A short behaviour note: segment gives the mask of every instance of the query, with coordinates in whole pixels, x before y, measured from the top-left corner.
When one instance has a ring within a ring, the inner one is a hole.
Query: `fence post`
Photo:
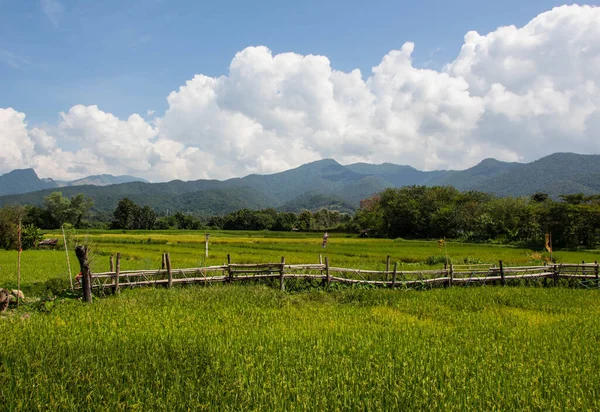
[[[91,284],[91,277],[88,258],[88,250],[87,246],[78,246],[74,249],[81,268],[82,277],[83,299],[84,303],[92,303]]]
[[[228,274],[228,283],[231,283],[233,279],[233,273],[231,269],[231,259],[230,254],[227,254],[227,258]]]
[[[326,255],[325,260],[325,265],[326,279],[326,283],[328,289],[330,287],[331,279],[329,264],[328,258]]]
[[[280,278],[279,277],[280,283],[280,290],[283,291],[285,290],[284,275],[285,257],[282,257],[281,259]]]
[[[448,286],[451,287],[453,286],[454,273],[453,269],[453,265],[454,264],[450,263],[449,276],[448,282]]]
[[[600,287],[599,276],[599,265],[597,260],[593,263],[595,263],[594,274],[595,272],[595,279],[598,287]]]
[[[208,249],[209,251],[209,240],[210,234],[205,234],[205,258],[208,258],[209,256]]]
[[[504,286],[506,286],[506,281],[503,267],[503,263],[502,260],[499,260],[499,267],[502,284]]]
[[[395,288],[397,275],[397,268],[398,262],[395,262],[392,276],[392,288]]]
[[[558,265],[554,264],[553,271],[553,283],[555,287],[558,286],[559,274],[559,270],[560,270]]]
[[[114,272],[114,262],[113,255],[110,255],[109,262],[109,270],[110,272]]]
[[[173,280],[171,263],[170,256],[169,252],[165,253],[165,259],[167,272],[168,278],[168,288],[172,288]]]
[[[390,263],[390,255],[387,255],[386,262],[386,273],[385,277],[386,283],[389,279]]]
[[[114,291],[115,293],[119,292],[119,284],[120,270],[120,266],[121,254],[119,251],[116,256],[116,264],[114,282]]]
[[[166,255],[164,252],[162,255],[162,264],[161,269],[166,269]]]

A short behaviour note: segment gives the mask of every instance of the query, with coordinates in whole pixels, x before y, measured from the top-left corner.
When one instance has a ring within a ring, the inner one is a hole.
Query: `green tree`
[[[36,247],[43,237],[41,230],[32,224],[27,224],[22,229],[22,249],[32,249]]]
[[[19,219],[25,215],[25,211],[23,207],[19,206],[8,206],[0,209],[0,247],[7,249],[18,249],[18,225]]]
[[[116,229],[131,229],[134,224],[135,214],[137,209],[140,207],[128,198],[125,198],[120,200],[113,214],[114,220],[113,218],[112,227]]]
[[[150,230],[154,229],[155,224],[157,219],[156,214],[154,210],[148,206],[143,206],[139,211],[140,216],[138,220],[139,220],[140,229]]]
[[[85,197],[84,195],[80,193],[72,197],[69,202],[68,215],[68,223],[70,223],[76,228],[81,228],[83,219],[87,212],[92,208],[94,203],[93,199]]]
[[[309,231],[314,228],[313,227],[313,217],[312,213],[308,210],[304,209],[297,216],[296,227],[301,230],[305,231]]]
[[[68,198],[63,197],[62,192],[58,191],[56,192],[52,192],[51,194],[44,198],[44,207],[49,214],[52,220],[52,228],[56,228],[60,227],[64,223],[72,223],[68,220],[71,216],[70,206],[70,202]]]
[[[48,223],[52,226],[48,228],[58,228],[65,223],[69,223],[77,228],[81,227],[83,218],[93,205],[93,200],[84,196],[83,194],[79,194],[69,199],[63,196],[61,191],[53,192],[44,199],[44,208],[47,214],[50,218]]]

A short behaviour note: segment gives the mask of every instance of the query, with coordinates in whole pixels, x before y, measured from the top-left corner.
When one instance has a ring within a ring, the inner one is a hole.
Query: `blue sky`
[[[287,2],[283,1],[223,1],[219,2],[142,0],[123,1],[55,0],[46,2],[15,0],[0,0],[0,107],[11,107],[26,114],[30,123],[57,122],[58,114],[76,104],[95,105],[120,117],[153,109],[160,113],[167,108],[166,96],[197,73],[215,76],[226,74],[234,54],[248,46],[265,45],[275,53],[289,52],[326,55],[335,69],[349,71],[359,67],[365,78],[389,50],[399,49],[405,41],[415,42],[414,66],[438,68],[456,58],[463,41],[463,37],[470,29],[485,34],[503,25],[523,25],[538,14],[562,3],[558,1],[472,1],[318,1]]]
[[[422,170],[468,168],[489,157],[507,161],[529,162],[555,152],[600,153],[600,1],[580,5],[550,0],[458,1],[305,1],[219,2],[148,0],[0,0],[0,174],[16,168],[34,167],[41,177],[72,179],[99,173],[130,174],[151,180],[223,178],[281,171],[323,158],[332,158],[343,164],[358,162],[407,164]]]

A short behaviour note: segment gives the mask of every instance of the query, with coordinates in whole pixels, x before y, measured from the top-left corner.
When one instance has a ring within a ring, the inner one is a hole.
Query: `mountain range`
[[[109,175],[94,176],[62,185],[50,179],[39,179],[32,169],[14,171],[0,177],[0,194],[6,194],[17,189],[22,193],[0,196],[0,206],[11,204],[26,204],[41,205],[45,196],[58,189],[67,197],[81,193],[94,199],[94,212],[111,213],[121,198],[128,197],[138,204],[151,206],[160,214],[177,211],[189,213],[220,214],[244,208],[257,209],[271,207],[286,211],[315,210],[324,207],[350,212],[357,208],[361,200],[386,188],[411,185],[442,186],[451,185],[462,191],[475,190],[503,196],[529,196],[540,191],[556,198],[561,194],[600,194],[600,155],[582,155],[570,153],[556,153],[530,163],[510,163],[487,158],[475,166],[465,170],[420,171],[412,167],[387,163],[379,165],[360,163],[343,166],[330,158],[310,163],[297,168],[269,175],[252,175],[220,181],[216,180],[174,181],[153,184],[130,176],[113,177]],[[119,179],[139,180],[120,183]]]
[[[116,176],[106,174],[90,176],[76,180],[68,181],[54,180],[50,178],[39,178],[34,169],[18,169],[2,175],[0,175],[0,196],[27,193],[40,190],[73,186],[93,185],[98,186],[104,186],[123,183],[136,182],[142,182],[149,183],[144,179],[128,175]]]

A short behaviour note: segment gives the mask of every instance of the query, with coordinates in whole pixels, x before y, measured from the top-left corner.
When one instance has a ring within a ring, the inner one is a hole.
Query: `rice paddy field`
[[[429,291],[347,288],[328,291],[316,288],[290,293],[263,285],[225,285],[135,289],[96,299],[89,306],[66,294],[55,299],[36,288],[55,278],[68,279],[64,250],[25,251],[22,255],[22,282],[27,296],[25,304],[0,316],[0,410],[420,410],[596,410],[600,409],[600,292],[597,288],[486,287],[434,289]],[[159,268],[161,253],[169,251],[174,267],[194,267],[224,263],[229,253],[234,263],[278,262],[283,255],[289,263],[317,263],[319,254],[328,256],[333,265],[382,270],[388,254],[405,269],[438,267],[445,250],[439,250],[437,241],[422,242],[367,239],[333,233],[326,249],[321,248],[320,234],[224,232],[211,233],[209,259],[204,259],[204,233],[156,232],[104,233],[73,233],[91,246],[93,253],[92,271],[108,270],[108,255],[122,253],[122,269]],[[447,253],[454,263],[494,263],[501,258],[507,265],[538,264],[549,256],[540,250],[447,242]],[[16,285],[16,252],[0,251],[0,288]],[[560,262],[597,261],[598,251],[556,252],[553,257]],[[71,265],[79,271],[73,252]]]

